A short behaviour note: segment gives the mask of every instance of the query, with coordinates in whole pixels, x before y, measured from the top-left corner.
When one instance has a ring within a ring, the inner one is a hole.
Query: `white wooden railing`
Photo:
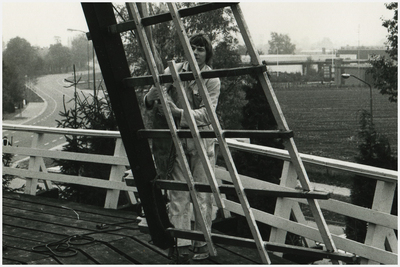
[[[3,130],[25,131],[34,133],[31,147],[4,146],[2,152],[29,156],[28,170],[8,167],[3,167],[3,174],[15,175],[26,179],[25,193],[35,195],[39,179],[45,181],[47,187],[51,188],[53,182],[78,184],[108,189],[104,208],[117,208],[118,197],[121,191],[127,193],[132,203],[137,202],[133,193],[137,188],[127,186],[123,179],[125,167],[130,166],[118,131],[104,131],[56,128],[15,125],[3,125]],[[364,243],[353,241],[339,235],[331,234],[335,244],[339,250],[359,256],[364,264],[369,263],[397,264],[397,238],[394,231],[398,229],[397,216],[390,214],[392,204],[397,184],[397,171],[393,171],[359,164],[304,154],[300,154],[303,162],[332,169],[346,171],[353,174],[358,174],[377,180],[372,210],[341,201],[332,199],[319,201],[321,208],[346,216],[356,218],[368,222],[367,236]],[[307,200],[290,198],[278,198],[274,215],[254,209],[255,220],[272,226],[270,242],[284,243],[287,231],[304,237],[310,246],[314,242],[323,242],[319,230],[309,225],[303,214],[299,204],[307,204]],[[39,148],[45,134],[100,136],[104,138],[112,138],[116,140],[116,144],[113,156],[87,154],[48,150]],[[297,177],[287,152],[284,150],[244,143],[233,140],[226,140],[231,148],[281,159],[284,161],[280,185],[270,183],[241,175],[243,185],[247,188],[263,188],[281,190],[294,190],[297,185]],[[47,171],[43,158],[55,158],[59,159],[107,164],[113,166],[108,180],[52,173]],[[225,199],[224,200],[227,211],[243,214],[241,204]],[[216,177],[223,181],[230,181],[230,175],[224,168],[216,167]],[[296,221],[289,220],[291,213]]]
[[[46,188],[52,188],[52,182],[75,184],[103,188],[107,189],[105,204],[104,208],[109,208],[116,209],[120,192],[126,192],[131,203],[136,203],[136,199],[133,192],[137,191],[136,188],[127,186],[123,179],[125,172],[125,167],[129,165],[120,135],[119,131],[104,131],[76,129],[54,128],[32,126],[10,125],[3,124],[3,130],[24,131],[33,133],[31,147],[3,146],[3,153],[8,153],[29,156],[29,162],[28,169],[23,169],[7,167],[3,167],[3,174],[16,175],[14,176],[26,178],[25,194],[35,195],[37,190],[38,180],[44,180]],[[104,138],[112,138],[116,140],[116,143],[113,156],[92,154],[40,149],[45,134],[69,135],[82,136],[96,136]],[[43,159],[45,158],[58,159],[105,164],[112,165],[109,180],[62,174],[49,173]]]
[[[390,214],[398,178],[398,172],[390,170],[359,164],[299,153],[303,162],[332,169],[345,171],[355,174],[359,174],[377,180],[372,209],[365,208],[345,202],[332,199],[319,201],[320,208],[368,222],[367,236],[364,244],[350,240],[342,236],[332,235],[334,242],[338,249],[354,254],[363,258],[361,263],[375,264],[379,263],[388,264],[397,264],[397,238],[394,230],[398,229],[397,216]],[[300,208],[299,203],[307,204],[306,200],[278,198],[274,215],[259,211],[255,212],[256,219],[273,227],[269,241],[284,243],[287,231],[294,233],[317,242],[323,242],[317,229],[309,227]],[[282,159],[284,163],[280,185],[289,188],[295,188],[297,184],[297,176],[293,166],[289,161],[288,152],[284,150],[238,142],[233,140],[228,140],[229,146],[239,150]],[[247,187],[277,189],[282,188],[277,185],[242,176],[243,185]],[[216,177],[229,181],[229,173],[218,168]],[[240,207],[235,203],[228,203],[227,208],[236,213],[242,214]],[[288,220],[291,214],[296,218],[296,222]]]

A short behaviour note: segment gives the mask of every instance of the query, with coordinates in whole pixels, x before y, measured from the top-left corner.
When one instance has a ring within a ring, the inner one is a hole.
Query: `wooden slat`
[[[327,210],[332,211],[337,213],[364,221],[372,223],[393,229],[398,230],[398,218],[397,216],[363,207],[348,203],[332,199],[325,201],[320,203],[321,208]],[[303,200],[298,200],[299,203],[307,204],[307,202]]]
[[[56,182],[77,184],[91,186],[95,186],[99,188],[112,189],[116,189],[126,191],[134,191],[134,188],[125,186],[127,185],[123,182],[109,181],[100,179],[85,177],[81,177],[72,175],[56,174],[47,173],[36,171],[30,171],[23,169],[19,169],[8,167],[3,167],[3,174],[8,174],[17,176],[21,177],[38,179],[45,180],[50,180]]]
[[[384,264],[397,264],[397,254],[373,247],[336,235],[332,235],[335,243],[341,250],[358,255],[358,256],[373,259],[375,259]],[[263,212],[258,210],[254,210],[254,215],[256,220],[287,231],[319,242],[323,242],[322,238],[318,229],[282,218],[277,217],[269,213]],[[225,204],[228,210],[235,213],[243,215],[243,211],[238,203],[232,202],[234,201],[225,200]]]
[[[92,205],[83,205],[80,203],[72,202],[60,199],[52,199],[49,202],[49,198],[41,197],[37,196],[33,196],[22,194],[17,194],[9,192],[3,192],[3,199],[4,203],[9,203],[5,201],[8,199],[12,200],[19,201],[21,206],[25,206],[29,203],[36,204],[41,208],[38,209],[44,209],[48,207],[60,208],[62,206],[67,207],[79,212],[87,214],[81,216],[92,216],[106,218],[106,220],[114,220],[126,221],[130,220],[134,221],[137,217],[137,215],[131,212],[127,211],[122,211],[109,209],[105,209],[101,207]],[[66,209],[60,209],[64,211]]]
[[[230,253],[234,253],[237,255],[239,255],[253,261],[255,262],[252,264],[261,264],[261,262],[259,259],[257,250],[254,248],[249,248],[241,246],[235,246],[228,244],[224,244],[219,246],[221,249],[229,251]],[[295,263],[293,262],[288,260],[277,256],[272,253],[268,253],[271,260],[271,264],[280,264],[291,265]]]
[[[100,163],[112,165],[116,165],[129,166],[129,162],[127,158],[123,157],[104,155],[100,155],[84,153],[80,153],[64,151],[57,151],[35,148],[6,146],[2,148],[4,153],[11,153],[21,155],[31,156],[35,156],[49,158],[62,159],[74,161],[80,161],[96,163]]]
[[[59,216],[57,216],[40,212],[36,212],[20,209],[4,207],[3,210],[3,214],[8,214],[3,216],[3,219],[7,225],[12,225],[12,222],[21,222],[25,220],[29,220],[32,222],[27,225],[23,223],[19,223],[14,225],[20,225],[28,229],[41,229],[47,232],[61,234],[65,236],[86,234],[95,235],[107,241],[120,238],[118,235],[113,236],[108,234],[118,231],[119,234],[131,235],[132,236],[139,233],[138,229],[130,227],[125,228],[126,224],[120,226],[119,224],[108,224],[108,227],[106,231],[100,230],[96,228],[97,224],[103,223],[102,218],[98,218],[97,222],[85,221],[77,218],[77,215],[75,218],[61,217],[62,221]],[[74,214],[76,212],[69,210],[65,210],[66,213]],[[37,218],[34,221],[30,218]]]
[[[223,138],[288,138],[293,137],[293,131],[266,130],[254,130],[250,131],[242,130],[222,130],[222,134]],[[142,129],[137,132],[139,138],[171,138],[171,133],[169,129]],[[216,138],[216,133],[212,130],[201,130],[199,132],[201,138]],[[178,129],[177,132],[179,138],[192,138],[191,130],[185,129]]]
[[[262,262],[257,261],[258,254],[256,250],[242,247],[226,246],[218,246],[218,256],[212,256],[205,260],[198,262],[192,262],[192,263],[205,265],[204,264],[210,265],[221,264],[256,264]],[[147,245],[149,240],[147,235],[141,235],[133,237],[135,240],[139,240]],[[168,250],[161,250],[153,246],[152,248],[162,254],[167,255]],[[291,263],[288,261],[286,261],[281,258],[275,260],[275,262],[280,262]]]
[[[120,137],[120,132],[118,131],[93,130],[89,129],[79,129],[65,128],[45,127],[41,126],[19,125],[3,124],[2,126],[3,130],[22,131],[39,133],[48,134],[69,135],[92,136],[100,137],[105,138],[116,138]]]
[[[108,209],[115,209],[118,207],[118,203],[120,194],[120,190],[108,189],[107,192],[104,207]],[[109,176],[109,180],[112,181],[122,182],[123,180],[125,170],[125,166],[117,165],[113,165],[111,168],[110,174]],[[126,154],[123,146],[122,139],[117,139],[115,145],[114,153],[113,157],[119,158],[126,158]],[[129,203],[132,204],[134,203]]]
[[[36,193],[38,183],[38,179],[35,179],[27,178],[25,184],[24,193],[26,194],[35,195]],[[30,157],[29,160],[28,168],[28,172],[39,171],[40,169],[40,163],[43,162],[43,159],[38,157]],[[42,133],[34,133],[32,139],[31,148],[36,149],[41,144],[43,144],[43,140],[44,134]]]
[[[348,262],[353,262],[357,259],[352,255],[336,252],[330,252],[314,249],[297,246],[288,245],[269,242],[263,241],[265,248],[269,251],[283,252],[303,255],[307,255],[311,257],[320,257],[334,259],[343,261]],[[255,240],[251,239],[217,234],[213,233],[212,236],[213,242],[220,244],[227,244],[247,247],[252,248],[256,248]],[[166,229],[178,238],[189,238],[193,240],[204,240],[202,233],[197,231],[186,231],[179,229],[171,228]]]
[[[33,265],[53,265],[58,264],[58,260],[57,262],[54,258],[48,257],[49,258],[45,258],[40,260],[35,260],[28,262],[28,264]],[[89,264],[93,264],[93,262],[91,263],[87,263]],[[3,263],[4,265],[4,262]]]
[[[312,199],[328,200],[331,196],[330,193],[311,191],[299,191],[295,192],[283,191],[277,191],[262,189],[249,189],[245,188],[245,190],[246,194],[253,195],[260,195],[274,197],[286,197],[295,198]]]
[[[107,244],[98,243],[98,244],[90,246],[86,246],[79,249],[81,250],[91,258],[95,260],[96,264],[107,264],[111,265],[116,264],[123,264],[130,265],[132,262],[124,256],[125,255],[119,253],[112,248]],[[115,242],[117,241],[113,241],[111,242]]]
[[[26,217],[24,218],[7,215],[3,215],[3,223],[7,225],[24,225],[24,228],[32,230],[44,231],[45,232],[59,234],[61,233],[66,236],[73,235],[79,235],[84,234],[88,232],[87,230],[71,227],[66,227],[54,224],[57,218],[48,216],[47,222],[45,221],[34,221],[30,219],[34,216],[30,217]],[[72,224],[78,220],[69,220],[63,219],[63,221],[70,221]]]
[[[219,69],[204,71],[201,72],[201,77],[204,79],[208,79],[222,77],[242,76],[242,75],[262,73],[267,71],[266,65],[258,65],[260,66],[242,67],[227,69]],[[124,78],[124,84],[126,88],[133,88],[136,86],[154,85],[154,78],[150,75],[144,75],[146,76]],[[171,74],[161,74],[158,76],[161,84],[173,83],[173,79]],[[195,80],[193,72],[184,72],[179,74],[181,81],[188,81]]]
[[[398,172],[396,171],[360,164],[327,158],[311,155],[300,153],[299,154],[303,162],[311,164],[318,166],[325,166],[333,169],[345,171],[379,180],[390,182],[398,182]],[[234,148],[239,150],[281,159],[284,160],[290,160],[289,154],[287,150],[280,149],[258,145],[245,143],[234,140],[226,140],[230,148]]]
[[[149,235],[143,234],[141,235],[135,236],[134,239],[138,241],[147,246],[158,253],[165,256],[166,258],[168,255],[168,250],[163,250],[153,245],[152,246],[151,237],[150,239]],[[213,265],[219,263],[215,261],[215,257],[212,258],[214,259],[209,258],[195,264],[203,265],[205,264],[209,265]]]
[[[256,249],[255,248],[251,248],[240,246],[234,246],[230,244],[217,244],[218,250],[218,251],[223,250],[230,252],[245,258],[253,262],[252,264],[261,264],[260,258],[258,253]],[[278,258],[273,256],[273,254],[269,254],[272,264],[285,263],[289,264],[293,264],[293,262],[291,262],[287,261],[282,258]]]
[[[3,259],[9,260],[10,262],[26,264],[30,262],[30,261],[34,261],[41,260],[45,258],[49,258],[49,256],[38,253],[33,252],[28,250],[18,249],[10,247],[3,251],[2,255]]]
[[[3,240],[7,238],[15,238],[19,240],[26,240],[35,242],[35,245],[39,245],[44,243],[51,242],[57,239],[61,239],[65,237],[65,235],[54,233],[42,232],[41,230],[39,233],[38,229],[29,229],[25,227],[21,227],[17,225],[10,225],[14,221],[9,220],[10,224],[4,223],[2,224],[3,230]],[[30,223],[27,219],[24,223]],[[8,244],[8,242],[3,242],[3,244]]]
[[[381,181],[377,181],[374,195],[373,202],[371,209],[376,210],[387,213],[391,213],[392,205],[395,194],[396,193],[397,183],[389,183]],[[389,229],[373,224],[369,223],[365,240],[364,244],[383,249],[385,249],[386,238]],[[364,260],[360,263],[365,264],[375,264],[377,263],[371,260]]]
[[[23,202],[15,200],[3,198],[3,206],[12,209],[21,209],[21,203],[23,203],[23,209],[27,211],[36,212],[40,212],[57,216],[60,218],[69,218],[76,219],[77,215],[71,210],[73,210],[79,214],[79,218],[84,221],[96,223],[115,224],[120,224],[126,226],[137,224],[137,219],[126,219],[118,217],[104,216],[100,214],[85,212],[79,209],[69,208],[71,209],[66,209],[64,205],[58,207],[45,205],[40,205],[36,203],[27,202]]]
[[[79,262],[82,264],[94,264],[95,262],[80,253],[68,259],[64,258],[51,256],[48,254],[33,252],[32,248],[39,245],[44,245],[45,243],[40,242],[31,240],[32,238],[36,238],[40,239],[42,235],[46,236],[53,236],[48,242],[54,241],[57,237],[53,234],[49,234],[42,232],[32,231],[33,235],[30,240],[28,239],[24,239],[19,236],[13,236],[3,235],[3,244],[6,244],[7,248],[15,249],[16,253],[16,258],[22,260],[27,264],[57,264],[60,262],[66,264],[73,264]],[[25,230],[19,229],[19,232],[24,232]],[[5,255],[3,250],[3,260]]]
[[[179,10],[180,17],[185,17],[194,15],[226,7],[231,5],[234,3],[210,3],[196,6]],[[156,15],[142,18],[142,24],[145,26],[155,25],[156,24],[165,22],[173,20],[170,13],[163,13]],[[134,21],[130,20],[125,22],[108,26],[108,31],[113,34],[120,33],[127,31],[136,29],[136,25]]]
[[[137,264],[141,263],[152,264],[167,264],[171,261],[167,257],[158,253],[139,242],[131,238],[125,238],[123,239],[117,240],[109,243],[112,247],[116,249],[127,258],[131,260],[132,262]]]
[[[10,247],[20,249],[27,250],[31,251],[32,247],[36,246],[40,244],[45,244],[45,241],[41,242],[35,241],[31,239],[24,238],[23,236],[12,236],[9,234],[12,227],[13,226],[3,226],[3,232],[7,232],[7,234],[3,234],[2,237],[3,246],[6,248]],[[19,232],[21,232],[22,231],[17,231]]]
[[[273,197],[284,197],[299,198],[330,199],[330,193],[310,191],[311,192],[307,192],[296,190],[285,190],[283,187],[282,190],[270,190],[263,188],[244,188],[247,195],[261,195]],[[161,189],[173,190],[184,191],[188,191],[188,185],[183,182],[168,180],[157,180],[156,183]],[[235,194],[236,192],[234,185],[220,185],[219,188],[221,193],[230,194]],[[196,191],[201,192],[212,192],[210,185],[203,183],[195,183]],[[129,179],[126,183],[130,186],[134,185],[133,179]]]
[[[359,219],[365,221],[370,222],[387,227],[393,229],[398,229],[398,220],[397,216],[365,208],[345,202],[332,199],[320,202],[321,208],[327,210],[331,211],[347,216]],[[276,190],[279,190],[280,186],[275,184],[249,177],[250,176],[240,175],[242,181],[244,186],[250,188],[260,188],[265,187]],[[220,167],[216,167],[216,172],[218,178],[224,181],[231,182],[231,179],[228,171]],[[289,199],[307,205],[308,203],[306,200],[300,199]],[[286,189],[290,190],[289,188]]]

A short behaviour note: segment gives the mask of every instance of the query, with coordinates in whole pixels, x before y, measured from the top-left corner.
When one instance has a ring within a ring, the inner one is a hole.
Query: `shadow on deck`
[[[13,193],[3,192],[3,264],[168,264],[172,262],[167,256],[167,250],[162,250],[152,245],[150,235],[140,232],[138,226],[137,215],[132,212],[120,210],[113,210],[43,197]],[[257,251],[253,249],[231,246],[225,246],[216,245],[219,255],[195,264],[261,264]],[[37,252],[32,249],[43,250],[46,244],[58,241],[66,241],[70,240],[71,247],[64,252],[49,253]],[[291,264],[291,262],[270,254],[272,264]],[[70,239],[73,235],[78,237]],[[105,225],[105,229],[100,228]]]

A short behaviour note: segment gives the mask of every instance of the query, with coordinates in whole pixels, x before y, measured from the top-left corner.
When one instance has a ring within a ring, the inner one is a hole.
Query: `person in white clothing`
[[[188,191],[175,191],[171,190],[169,193],[169,218],[174,227],[187,230],[191,229],[191,211],[190,207],[191,199]],[[208,130],[212,129],[209,115],[199,94],[195,80],[182,82],[184,89],[191,107],[191,112],[193,115],[199,130]],[[190,43],[199,68],[202,71],[211,70],[210,62],[213,55],[213,51],[210,40],[203,34],[196,34],[190,38]],[[182,140],[183,145],[193,177],[195,182],[208,183],[205,171],[201,162],[199,154],[195,147],[193,139],[190,138]],[[172,114],[177,123],[179,128],[188,128],[188,124],[183,113],[183,105],[180,101],[177,94],[176,89],[167,84],[169,99],[167,102],[171,109]],[[212,220],[212,207],[213,197],[211,193],[197,193],[200,207],[205,217],[206,222],[211,228]],[[220,92],[220,82],[219,78],[205,79],[205,84],[215,113],[217,105]],[[161,104],[158,103],[159,95],[156,88],[152,87],[144,98],[144,102],[147,109],[158,108],[161,115],[163,114]],[[209,255],[206,242],[194,241],[193,244],[194,253],[193,260],[201,260],[207,258]],[[214,149],[215,139],[203,139],[203,140],[211,166],[215,168],[215,154]],[[171,174],[173,180],[180,181],[186,181],[183,174],[183,169],[176,155],[175,156],[174,165]],[[177,244],[179,248],[180,254],[188,253],[188,249],[191,244],[191,240],[179,239]],[[177,68],[179,72],[190,71],[190,66],[188,62],[177,63]],[[195,229],[200,230],[199,215],[195,213]],[[170,70],[167,68],[164,74],[171,74]]]

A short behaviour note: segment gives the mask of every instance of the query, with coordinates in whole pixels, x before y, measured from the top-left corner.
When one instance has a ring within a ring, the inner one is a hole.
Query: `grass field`
[[[311,154],[330,158],[348,161],[355,162],[354,158],[357,154],[358,150],[358,140],[357,135],[359,128],[359,116],[362,109],[370,110],[369,87],[344,87],[340,88],[332,87],[310,87],[308,88],[276,88],[275,92],[289,126],[294,131],[296,144],[300,153]],[[393,151],[397,154],[397,103],[393,103],[389,102],[387,97],[380,94],[378,90],[373,89],[373,118],[376,129],[378,133],[386,135],[389,139]]]

